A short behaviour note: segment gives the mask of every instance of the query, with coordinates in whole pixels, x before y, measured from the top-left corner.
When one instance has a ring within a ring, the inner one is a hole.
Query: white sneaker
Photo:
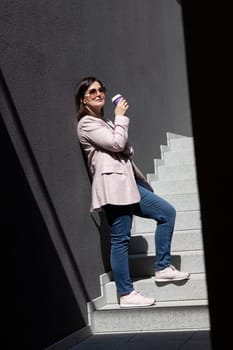
[[[170,265],[170,266],[160,271],[155,272],[155,281],[159,282],[176,281],[182,280],[189,279],[190,274],[189,272],[185,272],[179,271],[172,265]]]
[[[120,307],[124,308],[131,307],[142,307],[154,305],[155,301],[153,298],[149,298],[144,296],[140,293],[136,291],[132,291],[131,293],[120,297]]]

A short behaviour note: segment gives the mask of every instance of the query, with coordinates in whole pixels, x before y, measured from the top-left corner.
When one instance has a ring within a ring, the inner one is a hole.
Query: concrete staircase
[[[146,175],[156,193],[169,201],[176,209],[177,213],[175,229],[172,244],[172,262],[177,268],[191,273],[190,280],[171,283],[155,283],[153,266],[155,257],[154,234],[156,223],[152,220],[134,217],[129,253],[129,262],[131,274],[136,290],[141,291],[148,296],[155,297],[156,301],[155,306],[145,308],[125,309],[119,309],[115,285],[110,273],[100,276],[101,296],[88,303],[89,321],[93,333],[149,332],[164,331],[195,330],[210,329],[207,292],[200,214],[198,191],[196,176],[195,161],[192,138],[174,134],[167,133],[167,146],[161,145],[161,159],[154,159],[154,173]]]

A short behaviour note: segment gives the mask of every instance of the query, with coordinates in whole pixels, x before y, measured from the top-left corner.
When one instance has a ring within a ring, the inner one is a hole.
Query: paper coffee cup
[[[112,96],[112,101],[116,106],[122,97],[122,95],[121,94],[117,94],[113,97]]]

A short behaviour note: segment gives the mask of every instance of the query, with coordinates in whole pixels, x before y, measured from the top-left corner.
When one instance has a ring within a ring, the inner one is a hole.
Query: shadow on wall
[[[96,214],[91,215],[91,217],[99,233],[100,237],[101,250],[103,263],[104,265],[105,271],[108,272],[111,270],[110,261],[110,235],[106,217],[105,216],[104,212],[100,211],[97,215],[98,215],[98,220],[95,215]]]
[[[85,322],[70,285],[48,232],[47,228],[30,189],[4,124],[0,118],[1,159],[4,165],[1,171],[1,199],[4,203],[4,213],[5,229],[3,238],[4,246],[7,253],[6,264],[9,270],[7,274],[7,295],[14,294],[10,303],[14,303],[15,318],[17,347],[28,349],[41,350],[58,340],[85,326]],[[12,307],[6,309],[8,319]],[[14,270],[14,276],[9,272]],[[13,262],[13,270],[10,269]]]
[[[4,244],[7,249],[7,264],[13,264],[14,275],[7,273],[7,296],[13,289],[15,302],[16,318],[16,333],[22,348],[38,350],[44,348],[84,327],[87,321],[83,312],[83,307],[72,289],[59,256],[50,236],[49,230],[39,208],[31,189],[3,120],[2,113],[0,123],[1,159],[4,165],[1,172],[1,198],[4,204]],[[51,214],[63,244],[67,246],[61,226],[54,209],[35,160],[26,139],[13,101],[1,72],[0,72],[2,112],[5,118],[11,118],[14,123],[27,151],[39,181],[44,196],[50,206]],[[85,299],[90,300],[78,269],[76,268],[72,254],[66,246],[70,261],[76,277],[81,286]],[[9,316],[9,308],[6,315]]]

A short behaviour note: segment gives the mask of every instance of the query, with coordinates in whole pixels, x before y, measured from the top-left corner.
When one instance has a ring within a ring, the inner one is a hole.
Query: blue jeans
[[[128,247],[131,234],[131,230],[133,215],[145,218],[154,219],[157,223],[155,235],[155,246],[156,250],[155,269],[157,271],[162,270],[171,264],[171,242],[174,228],[176,213],[174,207],[154,193],[138,184],[138,188],[141,198],[139,203],[128,205],[119,206],[113,205],[106,205],[105,208],[106,217],[110,228],[111,242],[111,266],[118,293],[120,295],[127,294],[134,290],[132,281],[130,277],[128,258]]]

